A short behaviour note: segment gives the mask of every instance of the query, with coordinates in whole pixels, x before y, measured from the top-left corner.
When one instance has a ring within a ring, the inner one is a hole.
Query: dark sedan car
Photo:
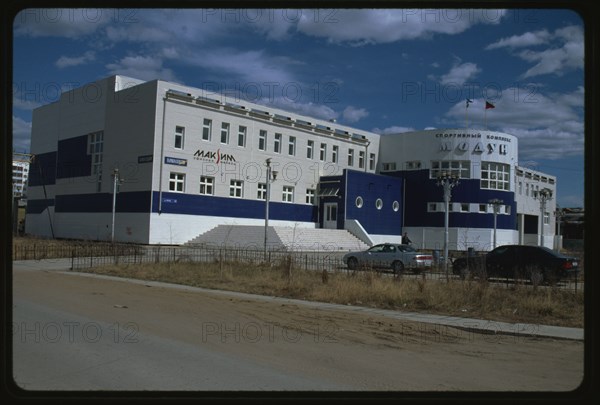
[[[347,253],[343,258],[343,260],[350,270],[354,270],[360,267],[368,267],[391,268],[395,274],[401,274],[405,269],[410,269],[418,273],[420,270],[430,268],[433,262],[432,255],[418,251],[409,245],[385,243],[376,245],[365,251]]]
[[[472,276],[489,278],[490,277],[497,277],[523,279],[528,279],[537,284],[547,282],[552,283],[577,273],[579,267],[577,258],[566,256],[553,250],[539,246],[513,245],[504,245],[496,248],[482,256],[463,257],[455,259],[452,264],[453,272],[464,278]]]

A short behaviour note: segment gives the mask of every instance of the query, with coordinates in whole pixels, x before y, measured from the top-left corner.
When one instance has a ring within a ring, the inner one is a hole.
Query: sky
[[[519,165],[557,176],[557,202],[560,207],[584,207],[584,22],[576,12],[566,9],[141,9],[26,9],[16,15],[13,25],[13,151],[29,152],[32,109],[58,100],[60,93],[115,74],[146,80],[161,79],[220,93],[233,97],[323,119],[335,119],[338,123],[382,134],[438,128],[490,129],[519,137]],[[486,100],[496,107],[485,111]],[[474,101],[466,111],[466,99]]]

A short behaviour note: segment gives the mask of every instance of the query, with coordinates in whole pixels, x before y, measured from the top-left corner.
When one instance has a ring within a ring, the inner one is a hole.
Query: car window
[[[367,250],[369,251],[367,252],[375,253],[379,253],[383,251],[384,245],[376,245]]]
[[[397,251],[396,250],[395,246],[391,245],[384,245],[383,250],[383,252],[388,253],[393,252]]]
[[[399,245],[398,248],[399,251],[404,252],[413,252],[417,251],[412,247],[407,245]]]

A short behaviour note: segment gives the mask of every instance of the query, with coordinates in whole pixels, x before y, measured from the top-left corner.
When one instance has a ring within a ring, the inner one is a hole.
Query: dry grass
[[[532,288],[516,284],[509,289],[478,281],[452,281],[448,283],[443,281],[419,279],[395,279],[373,271],[358,271],[353,273],[305,271],[291,268],[289,261],[284,260],[272,266],[240,264],[223,262],[207,263],[168,263],[101,267],[84,270],[89,272],[149,280],[161,281],[194,286],[316,301],[391,309],[452,315],[517,323],[528,323],[575,327],[583,327],[583,312],[584,304],[583,293],[551,288]]]

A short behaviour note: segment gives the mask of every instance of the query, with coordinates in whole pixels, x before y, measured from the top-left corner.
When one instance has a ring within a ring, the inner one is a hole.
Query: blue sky
[[[412,9],[311,9],[307,10],[197,9],[28,9],[18,14],[14,20],[13,89],[13,150],[23,153],[29,150],[32,109],[57,100],[60,92],[116,73],[147,80],[161,79],[224,93],[241,99],[273,106],[383,134],[432,128],[465,128],[465,99],[474,100],[469,109],[469,128],[484,129],[485,99],[497,107],[487,111],[487,128],[519,136],[519,164],[557,176],[557,203],[563,207],[582,207],[584,190],[584,27],[581,17],[571,10],[477,9],[424,10]]]

